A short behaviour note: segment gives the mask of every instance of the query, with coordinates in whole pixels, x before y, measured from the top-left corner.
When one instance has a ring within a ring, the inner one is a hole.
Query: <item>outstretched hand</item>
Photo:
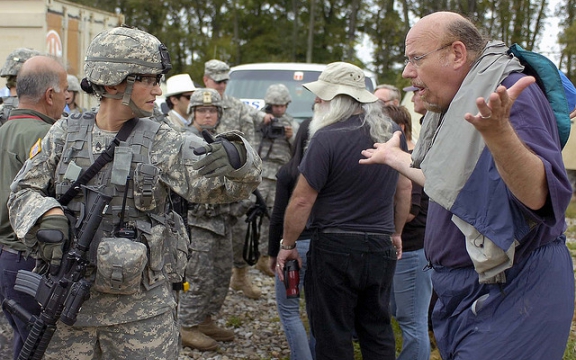
[[[367,159],[360,159],[359,164],[385,164],[391,166],[401,158],[405,156],[406,152],[401,149],[400,145],[401,131],[396,131],[390,140],[384,143],[375,143],[373,149],[367,149],[362,151],[361,154]]]
[[[470,113],[465,113],[465,119],[470,123],[482,134],[496,133],[501,131],[502,128],[509,125],[510,112],[513,104],[521,93],[530,85],[535,82],[535,78],[531,76],[526,76],[517,81],[517,82],[507,90],[505,86],[501,85],[488,97],[488,101],[482,97],[475,100],[479,111],[475,116]]]

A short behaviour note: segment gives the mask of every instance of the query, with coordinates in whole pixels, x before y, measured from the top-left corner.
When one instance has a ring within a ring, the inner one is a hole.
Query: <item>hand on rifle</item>
[[[41,274],[45,273],[48,266],[51,275],[56,275],[58,272],[63,254],[63,246],[68,240],[69,225],[67,217],[63,215],[45,215],[41,220],[39,229],[36,234],[38,242],[38,252],[39,260],[43,260],[43,264],[38,264],[34,270],[34,271]]]

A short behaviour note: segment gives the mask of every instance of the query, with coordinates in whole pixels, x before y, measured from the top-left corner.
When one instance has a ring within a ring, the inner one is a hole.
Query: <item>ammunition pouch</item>
[[[133,294],[139,291],[142,280],[142,274],[147,262],[147,249],[144,244],[123,238],[102,238],[98,246],[97,253],[97,270],[93,288],[99,292],[120,295],[128,295]]]

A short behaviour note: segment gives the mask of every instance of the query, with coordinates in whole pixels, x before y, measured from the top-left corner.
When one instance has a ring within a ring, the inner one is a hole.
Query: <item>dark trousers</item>
[[[312,332],[316,340],[316,359],[353,360],[352,332],[356,329],[362,354],[364,360],[377,360],[395,359],[395,342],[390,320],[389,306],[392,281],[396,264],[395,250],[388,235],[336,233],[318,233],[313,236],[307,257],[308,267],[305,277],[305,294]]]
[[[6,299],[12,299],[25,309],[32,314],[38,315],[41,309],[34,297],[18,291],[14,290],[14,286],[18,270],[32,270],[35,265],[35,260],[31,257],[25,258],[21,252],[17,254],[0,249],[0,303]],[[29,331],[27,324],[18,317],[5,310],[4,313],[9,323],[14,330],[13,343],[14,359],[17,359],[21,349],[28,335]]]

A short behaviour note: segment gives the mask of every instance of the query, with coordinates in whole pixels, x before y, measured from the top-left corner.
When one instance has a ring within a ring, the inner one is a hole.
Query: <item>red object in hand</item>
[[[300,280],[298,260],[290,260],[286,262],[284,269],[284,283],[286,290],[286,294],[287,298],[299,298],[299,284]]]

